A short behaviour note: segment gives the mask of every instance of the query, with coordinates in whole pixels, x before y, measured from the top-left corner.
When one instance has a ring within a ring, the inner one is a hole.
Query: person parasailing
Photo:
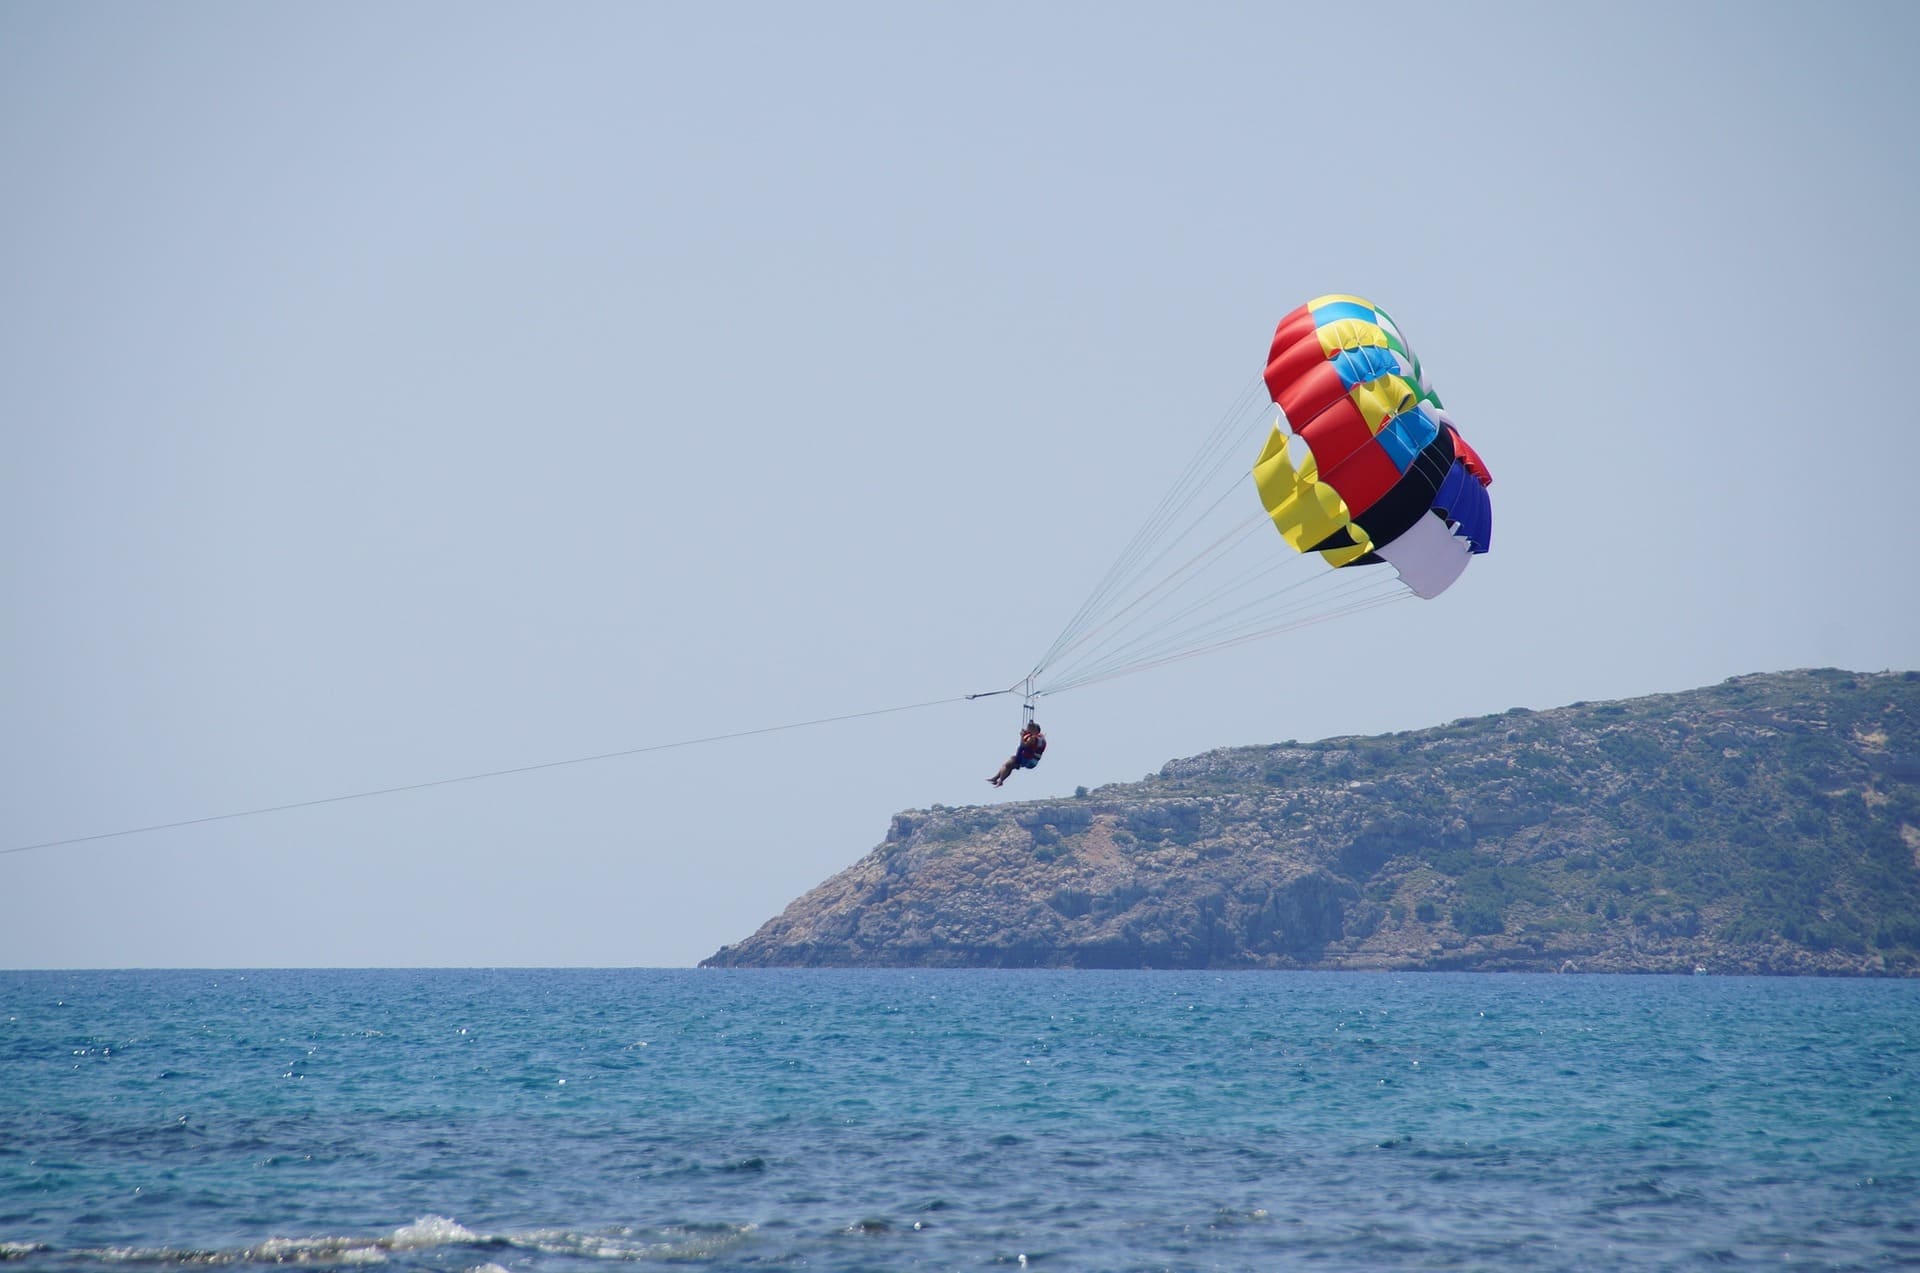
[[[1046,739],[1036,721],[1028,720],[1021,732],[1015,753],[1005,761],[998,772],[987,780],[993,785],[1000,787],[1016,768],[1025,769],[1036,768],[1046,748]]]

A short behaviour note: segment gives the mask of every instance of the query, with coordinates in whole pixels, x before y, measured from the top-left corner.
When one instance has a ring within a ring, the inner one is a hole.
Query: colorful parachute
[[[1252,472],[1270,520],[1290,545],[1300,552],[1317,552],[1334,567],[1388,562],[1414,594],[1431,599],[1452,584],[1464,570],[1471,555],[1488,551],[1491,530],[1490,475],[1473,450],[1461,438],[1398,328],[1384,310],[1358,297],[1334,294],[1315,299],[1286,315],[1276,330],[1264,376],[1267,390],[1307,454],[1295,457],[1288,434],[1276,423]]]
[[[1486,467],[1457,431],[1395,323],[1380,308],[1354,296],[1321,296],[1284,317],[1276,331],[1266,366],[1199,444],[1162,499],[1021,685],[1031,695],[1049,694],[1413,599],[1435,597],[1458,578],[1473,554],[1487,551],[1492,526]],[[1247,462],[1257,453],[1252,473],[1260,505],[1246,498]],[[1387,562],[1394,572],[1322,568]],[[1277,551],[1269,527],[1276,528],[1295,552]]]

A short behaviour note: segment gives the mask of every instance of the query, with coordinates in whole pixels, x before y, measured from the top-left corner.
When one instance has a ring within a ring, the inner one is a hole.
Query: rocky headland
[[[1482,717],[1391,735],[1225,749],[1171,762],[1149,779],[1030,803],[901,812],[878,847],[702,966],[1225,968],[1920,975],[1920,673],[1816,670],[1746,676],[1687,692]]]

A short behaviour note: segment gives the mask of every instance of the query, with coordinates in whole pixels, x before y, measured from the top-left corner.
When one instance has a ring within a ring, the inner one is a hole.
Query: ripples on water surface
[[[192,1265],[568,1270],[669,1262],[719,1268],[1385,1269],[1890,1268],[1920,1266],[1920,985],[1905,982],[1439,975],[668,971],[0,973],[0,1264],[37,1270]]]

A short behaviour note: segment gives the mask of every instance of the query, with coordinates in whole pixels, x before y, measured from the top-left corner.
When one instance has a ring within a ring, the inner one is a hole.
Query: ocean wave
[[[22,1259],[32,1255],[46,1252],[52,1249],[43,1243],[0,1241],[0,1261]]]
[[[272,1237],[252,1246],[223,1249],[191,1249],[171,1247],[110,1247],[82,1249],[64,1253],[70,1256],[116,1264],[139,1264],[231,1266],[251,1264],[345,1266],[384,1263],[393,1252],[417,1252],[442,1247],[505,1247],[510,1243],[477,1234],[445,1216],[424,1216],[383,1236],[338,1236]]]
[[[753,1230],[753,1225],[713,1225],[674,1226],[656,1230],[615,1229],[596,1233],[581,1233],[563,1230],[534,1231],[516,1236],[512,1245],[544,1254],[622,1261],[646,1260],[677,1261],[701,1260],[715,1257],[740,1244]]]
[[[417,1254],[444,1248],[463,1248],[476,1251],[518,1251],[583,1259],[617,1261],[680,1261],[712,1258],[735,1246],[753,1230],[751,1225],[670,1226],[653,1230],[618,1228],[592,1233],[554,1227],[504,1235],[480,1234],[446,1216],[428,1215],[380,1236],[272,1237],[251,1246],[225,1249],[120,1246],[78,1249],[59,1253],[72,1260],[106,1263],[210,1266],[285,1265],[336,1267],[383,1264],[396,1254]],[[44,1244],[0,1243],[0,1259],[23,1259],[30,1255],[55,1252]],[[500,1267],[490,1261],[474,1271]]]

